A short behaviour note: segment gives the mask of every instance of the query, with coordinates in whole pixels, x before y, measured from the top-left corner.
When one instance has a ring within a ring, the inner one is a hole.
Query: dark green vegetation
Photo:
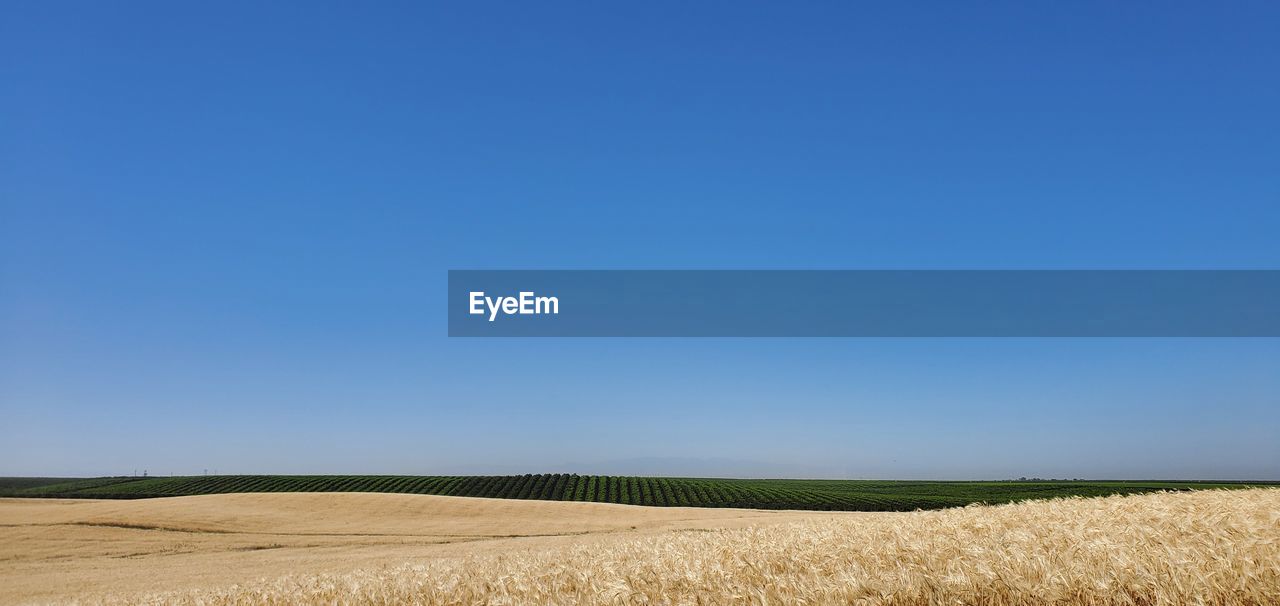
[[[5,494],[12,491],[68,482],[75,480],[74,478],[57,478],[35,477],[0,477],[0,494]]]
[[[30,478],[0,478],[0,496],[127,499],[252,492],[377,492],[542,500],[602,502],[658,506],[729,507],[768,509],[899,511],[953,507],[977,503],[994,504],[1041,498],[1143,493],[1156,491],[1263,486],[1271,483],[1136,481],[1012,481],[974,482],[831,480],[771,480],[585,476],[573,474],[541,474],[517,476],[243,476],[119,477],[84,479]]]

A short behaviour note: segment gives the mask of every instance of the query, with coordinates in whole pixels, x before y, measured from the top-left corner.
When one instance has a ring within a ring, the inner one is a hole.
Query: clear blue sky
[[[841,339],[467,340],[446,338],[445,275],[450,268],[1279,268],[1280,259],[1280,6],[1274,3],[1124,5],[1116,3],[595,3],[334,4],[329,3],[7,2],[0,14],[0,475],[231,473],[366,473],[583,472],[923,478],[1088,477],[1280,478],[1280,342],[1274,339]]]

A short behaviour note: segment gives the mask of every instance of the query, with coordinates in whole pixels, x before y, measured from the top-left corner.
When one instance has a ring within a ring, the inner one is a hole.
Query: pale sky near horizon
[[[877,478],[999,478],[1021,477],[1280,479],[1280,339],[451,339],[446,337],[445,290],[448,269],[813,269],[818,268],[1277,269],[1280,261],[1280,4],[1126,6],[1101,2],[883,5],[659,2],[625,7],[586,3],[346,4],[2,2],[0,11],[0,390],[0,475],[264,473],[491,473],[568,472]]]

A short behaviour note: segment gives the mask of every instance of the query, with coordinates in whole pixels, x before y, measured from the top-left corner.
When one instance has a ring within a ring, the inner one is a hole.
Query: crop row
[[[534,474],[503,476],[205,476],[145,478],[120,477],[57,481],[52,479],[21,489],[17,483],[2,493],[17,496],[104,498],[141,498],[232,493],[273,492],[372,492],[441,495],[512,499],[595,502],[655,506],[720,507],[775,509],[897,511],[961,506],[977,502],[994,503],[1059,496],[1087,496],[1220,486],[1162,482],[913,482],[813,480],[751,480],[601,476],[570,474]]]
[[[965,504],[959,500],[922,496],[842,492],[767,485],[747,481],[555,474],[532,474],[515,476],[206,476],[79,481],[43,486],[32,490],[25,496],[63,496],[105,498],[137,498],[232,493],[273,492],[368,492],[424,494],[492,498],[597,502],[654,506],[731,507],[774,509],[853,510],[894,510],[943,507]]]

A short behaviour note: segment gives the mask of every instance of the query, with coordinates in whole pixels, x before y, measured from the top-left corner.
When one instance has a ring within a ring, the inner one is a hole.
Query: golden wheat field
[[[503,502],[459,503],[479,500],[391,495],[346,495],[359,498],[393,496],[412,501],[383,505],[383,522],[364,522],[336,504],[310,522],[289,518],[270,497],[319,498],[345,495],[225,495],[262,498],[221,519],[223,534],[240,541],[245,517],[255,508],[276,511],[259,518],[256,532],[296,531],[315,525],[328,534],[314,546],[219,552],[217,540],[188,554],[190,567],[236,559],[228,554],[263,556],[260,579],[219,585],[214,579],[182,578],[180,568],[167,568],[166,592],[89,583],[71,593],[4,597],[53,602],[78,597],[83,603],[220,604],[738,604],[1280,604],[1280,489],[1258,489],[1047,501],[916,513],[854,514],[657,509],[572,503]],[[349,559],[345,566],[296,551],[348,553],[367,524],[386,524],[363,534],[419,537],[395,545],[374,539],[371,548],[383,555]],[[520,536],[496,536],[510,526],[542,525]],[[191,523],[191,511],[168,513],[168,524]],[[418,518],[441,507],[451,511],[430,522]],[[218,497],[187,497],[188,510]],[[151,555],[138,559],[143,564],[177,556]],[[216,519],[205,517],[205,530],[216,529]],[[108,503],[112,507],[140,506],[131,503]],[[3,562],[12,562],[7,542]]]
[[[0,499],[0,604],[60,602],[109,594],[128,595],[178,588],[215,588],[296,573],[346,572],[356,568],[377,569],[434,559],[582,544],[619,535],[634,536],[677,529],[736,527],[791,514],[743,510],[634,507],[608,504],[507,500],[394,494],[348,493],[258,493],[198,496],[124,501],[119,500]]]

